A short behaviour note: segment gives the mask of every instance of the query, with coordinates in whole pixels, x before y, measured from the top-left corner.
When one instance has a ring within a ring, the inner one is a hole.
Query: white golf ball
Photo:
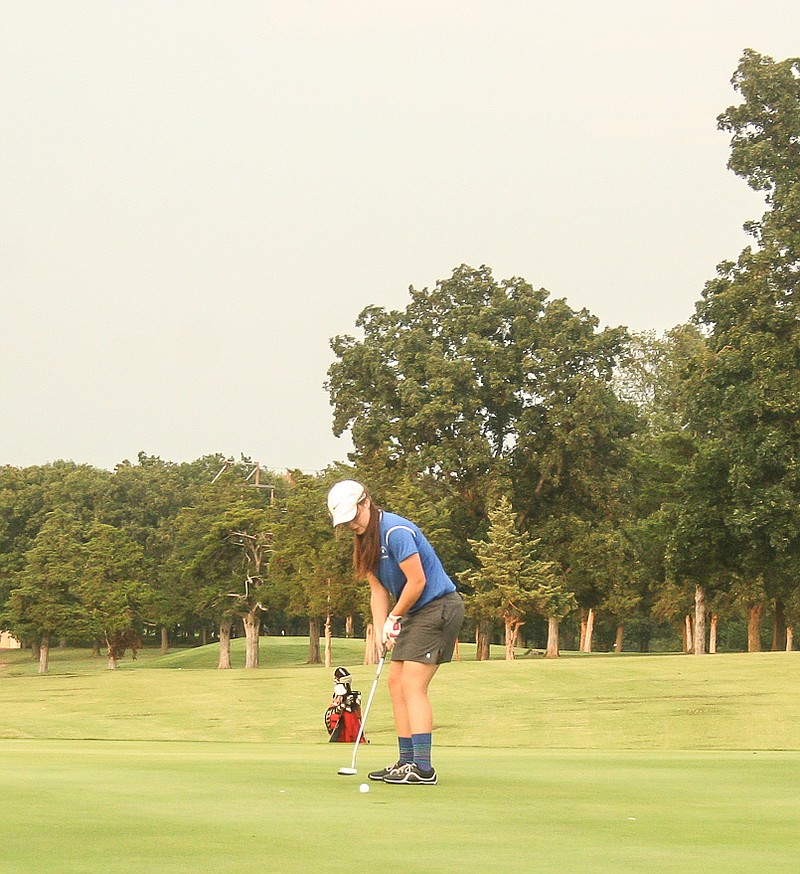
[[[362,793],[366,793],[370,791],[370,788],[368,784],[364,783],[361,783],[359,787],[359,791]]]

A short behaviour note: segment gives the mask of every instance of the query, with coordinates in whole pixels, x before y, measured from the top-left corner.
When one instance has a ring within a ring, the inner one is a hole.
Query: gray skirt
[[[453,656],[456,640],[464,619],[464,605],[461,596],[455,591],[427,604],[416,612],[403,618],[400,632],[392,651],[392,661],[411,661],[430,664],[440,664],[450,662]]]

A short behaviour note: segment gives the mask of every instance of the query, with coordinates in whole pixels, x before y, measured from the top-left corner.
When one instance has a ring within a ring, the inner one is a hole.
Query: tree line
[[[135,654],[144,636],[156,636],[164,653],[174,643],[220,642],[219,668],[230,668],[230,639],[236,633],[246,636],[246,667],[259,666],[259,637],[265,631],[295,630],[298,622],[307,622],[312,646],[310,661],[319,659],[320,620],[346,615],[348,634],[365,611],[363,596],[351,578],[346,543],[332,536],[325,508],[325,482],[333,482],[335,467],[325,476],[308,476],[298,471],[276,474],[245,458],[237,462],[214,454],[180,465],[140,453],[136,463],[122,462],[111,472],[66,461],[41,466],[0,468],[0,625],[36,651],[42,673],[47,670],[51,641],[90,645],[106,651],[111,668],[128,649]]]
[[[522,644],[556,657],[566,634],[574,647],[591,652],[600,633],[604,648],[647,648],[667,629],[679,629],[684,651],[713,652],[734,620],[746,622],[748,651],[761,649],[764,617],[772,619],[772,649],[790,649],[800,612],[800,323],[795,292],[800,263],[800,58],[778,62],[747,49],[732,80],[743,101],[720,114],[718,126],[731,134],[730,168],[765,197],[766,213],[746,226],[753,243],[706,284],[692,320],[660,336],[601,326],[597,317],[515,277],[498,281],[489,267],[460,266],[430,289],[409,289],[410,302],[402,312],[369,305],[355,321],[360,336],[336,336],[327,381],[337,436],[349,431],[355,448],[347,464],[334,464],[316,475],[262,470],[247,457],[235,462],[213,455],[179,465],[143,454],[110,472],[65,462],[27,468],[0,467],[0,624],[37,648],[43,671],[53,638],[105,646],[111,666],[146,633],[159,632],[163,649],[177,636],[220,639],[220,667],[230,667],[230,635],[245,634],[247,667],[259,666],[259,634],[308,624],[311,662],[320,659],[319,642],[335,633],[365,635],[372,650],[366,589],[351,578],[348,537],[335,537],[324,509],[328,486],[345,475],[366,482],[377,503],[412,518],[424,529],[465,594],[479,659],[502,638],[510,658]]]

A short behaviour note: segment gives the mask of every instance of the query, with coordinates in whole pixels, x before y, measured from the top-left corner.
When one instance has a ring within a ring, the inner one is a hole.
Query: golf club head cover
[[[382,638],[383,645],[387,648],[391,648],[396,640],[401,630],[401,617],[389,614],[384,624]]]

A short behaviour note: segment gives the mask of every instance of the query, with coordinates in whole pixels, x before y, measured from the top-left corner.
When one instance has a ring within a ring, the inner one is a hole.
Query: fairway
[[[335,772],[351,759],[351,746],[329,744],[321,719],[333,688],[328,669],[303,664],[303,641],[268,639],[261,670],[214,671],[214,646],[160,657],[151,653],[113,673],[79,652],[57,653],[50,676],[31,674],[25,654],[0,654],[0,744],[4,842],[0,872],[311,871],[354,865],[369,871],[437,872],[480,869],[501,872],[679,872],[688,866],[708,872],[796,871],[798,853],[800,716],[793,688],[798,655],[575,657],[475,663],[465,647],[462,661],[443,669],[432,692],[438,724],[434,757],[442,779],[437,787],[372,786],[368,795],[357,790],[367,771],[396,757],[386,688],[379,688],[367,732],[373,742],[359,750],[358,777],[341,777]],[[352,667],[357,687],[367,690],[375,668],[358,664],[359,641],[337,643],[333,658]]]

